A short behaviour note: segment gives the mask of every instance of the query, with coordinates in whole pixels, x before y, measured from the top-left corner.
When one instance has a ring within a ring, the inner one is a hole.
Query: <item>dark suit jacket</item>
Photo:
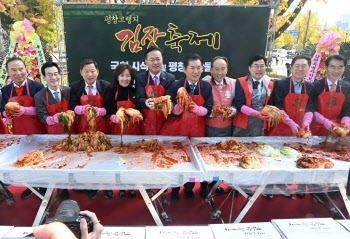
[[[343,80],[338,80],[338,83],[336,88],[336,92],[340,93],[340,89],[339,84],[341,85],[342,91],[345,97],[345,99],[341,112],[340,118],[344,117],[345,116],[349,116],[350,118],[350,84],[347,82]],[[315,93],[313,103],[314,101],[314,110],[318,112],[318,97],[324,90],[326,80],[323,78],[324,79],[316,80],[313,84]],[[326,92],[329,92],[328,84],[326,84]],[[324,117],[330,117],[325,115],[324,115]]]
[[[46,119],[49,115],[50,116],[46,108],[47,104],[46,99],[46,93],[48,90],[48,97],[49,105],[56,104],[56,102],[53,95],[52,95],[51,91],[46,88],[45,88],[41,90],[34,96],[36,107],[36,112],[39,118],[42,123],[46,124]],[[64,98],[69,102],[70,98],[70,87],[62,86],[61,87],[64,97],[63,99],[62,94],[61,92],[61,102],[63,102]]]
[[[86,93],[84,89],[85,87],[85,82],[84,80],[80,80],[80,81],[72,83],[71,86],[71,91],[69,104],[70,106],[70,110],[74,110],[76,106],[80,105],[80,97],[82,96],[83,92],[84,91],[87,96],[87,91]],[[106,105],[106,100],[105,100],[107,92],[107,89],[110,84],[109,82],[102,80],[97,80],[96,82],[96,86],[98,91],[100,95],[104,100],[104,105]]]
[[[137,75],[135,81],[136,79],[136,97],[138,101],[140,106],[144,108],[148,108],[145,103],[147,99],[145,89],[148,79],[148,71],[145,72]],[[171,74],[164,71],[161,71],[160,76],[160,83],[166,91],[169,87],[175,80],[175,76]],[[149,85],[155,85],[155,84],[152,78],[150,76],[150,80]]]
[[[234,102],[233,106],[235,106],[239,112],[240,112],[243,105],[247,105],[246,100],[246,99],[243,88],[241,85],[239,80],[236,81],[235,90],[235,97],[233,101]],[[268,102],[268,105],[273,105],[272,97],[271,96]],[[247,79],[248,82],[249,78],[249,76]]]
[[[203,106],[204,107],[208,110],[206,117],[208,117],[211,113],[213,105],[212,94],[212,86],[208,83],[200,79],[200,85],[201,95],[203,98],[205,102]],[[166,95],[170,95],[171,96],[171,100],[174,106],[177,104],[176,95],[177,97],[177,92],[180,87],[184,87],[185,79],[184,77],[183,79],[177,80],[173,82],[166,92]],[[194,95],[198,95],[199,94],[199,90],[198,83],[195,89],[194,94]],[[190,89],[190,88],[189,84],[186,84],[186,89],[188,93]],[[172,116],[178,116],[176,115],[172,113]]]
[[[11,96],[11,91],[13,84],[12,82],[11,84],[4,86],[1,90],[2,94],[1,107],[1,113],[3,113],[5,109],[5,106],[8,102],[8,100]],[[44,88],[44,85],[38,82],[31,80],[27,79],[27,83],[29,90],[29,92],[30,96],[34,98],[34,95],[42,89]],[[27,94],[26,88],[24,87],[23,91],[22,96],[26,96]],[[12,96],[17,96],[15,89],[13,89],[13,93]]]
[[[136,92],[135,88],[129,85],[129,86],[125,88],[120,86],[119,85],[118,92],[118,96],[117,101],[126,101],[129,99],[135,105],[136,109],[140,111],[142,114],[142,109],[138,103],[137,99],[136,98]],[[112,85],[108,87],[108,91],[105,102],[106,100],[107,106],[106,104],[107,115],[112,115],[116,113],[117,112],[115,96],[116,94],[117,88]]]
[[[283,79],[275,81],[274,86],[274,88],[272,94],[273,102],[274,106],[275,106],[281,110],[283,110],[283,106],[284,98],[289,94],[290,88],[290,77],[288,77]],[[314,88],[312,84],[313,83],[307,82],[305,80],[306,92],[309,97],[306,107],[306,111],[304,112],[314,112],[313,100]],[[292,81],[292,86],[291,93],[294,93],[294,86]],[[300,92],[304,93],[305,92],[304,85],[302,85],[302,91]]]

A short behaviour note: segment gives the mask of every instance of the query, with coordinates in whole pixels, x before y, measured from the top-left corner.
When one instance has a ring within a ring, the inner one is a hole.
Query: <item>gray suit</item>
[[[52,95],[51,91],[46,88],[43,89],[36,93],[34,97],[36,106],[36,112],[39,118],[42,123],[47,124],[45,119],[49,116],[50,116],[46,108],[47,104],[46,99],[46,91],[48,91],[48,97],[49,105],[55,104],[56,102],[53,95]],[[60,86],[63,92],[64,98],[62,96],[62,92],[60,97],[62,102],[64,99],[69,102],[70,98],[70,87],[64,86]]]

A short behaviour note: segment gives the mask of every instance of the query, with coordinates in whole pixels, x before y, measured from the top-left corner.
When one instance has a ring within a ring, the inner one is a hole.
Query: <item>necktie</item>
[[[158,78],[155,74],[154,78],[154,82],[155,86],[158,86],[159,85]]]
[[[89,88],[88,95],[93,95],[92,90],[92,86],[89,85],[88,88]]]
[[[253,81],[253,89],[258,89],[258,85],[261,83],[258,81]]]
[[[196,85],[192,84],[190,84],[190,90],[189,94],[193,95],[196,87]]]
[[[60,101],[58,96],[59,92],[54,92],[54,98],[57,104],[58,103],[60,102]]]
[[[331,86],[330,92],[334,93],[336,89],[335,88],[335,83],[332,83]]]

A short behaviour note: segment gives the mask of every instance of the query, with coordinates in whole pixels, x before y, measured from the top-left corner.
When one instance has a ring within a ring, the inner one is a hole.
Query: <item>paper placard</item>
[[[21,238],[26,236],[32,233],[34,228],[32,227],[16,227],[14,228],[6,234],[4,238]]]
[[[3,238],[8,232],[14,228],[13,226],[0,226],[0,238]]]
[[[339,223],[350,232],[350,220],[335,220]]]
[[[214,239],[214,237],[211,228],[208,226],[171,226],[163,227],[160,226],[156,227],[146,227],[146,239],[165,239],[163,238],[170,239]]]
[[[350,234],[347,230],[334,220],[331,218],[309,218],[307,219],[289,219],[271,220],[272,224],[278,229],[283,238],[292,239],[298,239],[302,238],[313,239],[326,239],[333,238],[342,239],[346,239],[350,238]]]
[[[262,223],[250,223],[228,224],[211,224],[210,226],[216,239],[224,239],[241,238],[248,239],[252,238],[257,239],[280,239],[281,237],[280,235],[272,224],[268,222]]]
[[[145,227],[104,227],[104,231],[103,231],[101,239],[144,239],[145,237]]]

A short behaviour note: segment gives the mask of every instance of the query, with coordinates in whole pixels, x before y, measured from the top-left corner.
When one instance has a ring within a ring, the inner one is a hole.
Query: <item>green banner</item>
[[[246,75],[248,71],[248,61],[251,56],[257,54],[264,54],[270,9],[266,7],[251,7],[185,6],[123,5],[65,4],[63,8],[67,59],[70,83],[81,79],[79,68],[80,62],[86,58],[92,58],[98,62],[100,70],[100,78],[111,82],[113,69],[120,63],[125,62],[133,66],[137,73],[145,71],[147,68],[144,62],[144,50],[153,45],[159,46],[163,51],[164,58],[163,69],[175,75],[177,79],[184,77],[182,60],[189,53],[195,52],[203,57],[204,63],[202,77],[210,74],[210,60],[216,56],[226,56],[229,60],[229,71],[227,75],[234,78]]]

